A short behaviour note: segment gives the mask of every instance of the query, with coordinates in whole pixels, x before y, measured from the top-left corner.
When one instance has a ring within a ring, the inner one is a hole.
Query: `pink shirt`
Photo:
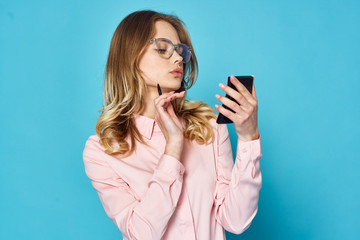
[[[91,180],[93,186],[96,190],[106,213],[120,230],[125,240],[133,239],[208,240],[220,240],[225,239],[224,229],[235,234],[239,234],[248,228],[257,212],[258,206],[259,193],[262,183],[259,160],[262,156],[261,151],[260,139],[247,142],[238,141],[236,159],[234,164],[228,130],[225,124],[218,125],[213,118],[211,122],[216,136],[214,143],[207,145],[200,145],[195,142],[185,141],[181,159],[182,163],[176,159],[164,153],[166,141],[160,129],[155,120],[142,116],[135,116],[136,125],[145,140],[151,147],[137,143],[135,152],[130,156],[122,159],[121,155],[111,156],[105,153],[97,135],[90,136],[86,143],[83,155],[86,174]]]

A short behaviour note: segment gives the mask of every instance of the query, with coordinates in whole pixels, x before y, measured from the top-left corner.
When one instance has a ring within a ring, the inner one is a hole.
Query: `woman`
[[[239,234],[248,228],[257,211],[259,193],[262,183],[259,160],[262,156],[257,121],[257,103],[255,89],[251,95],[242,84],[232,79],[239,92],[223,85],[219,86],[237,101],[233,103],[230,99],[216,95],[219,101],[233,109],[235,113],[216,105],[219,112],[233,120],[238,138],[236,160],[234,165],[227,127],[216,123],[212,109],[205,103],[185,100],[185,91],[193,85],[197,75],[197,60],[189,37],[182,22],[176,17],[151,11],[138,11],[129,15],[119,24],[112,38],[106,68],[104,94],[104,108],[96,126],[97,135],[90,136],[86,143],[83,155],[86,173],[95,188],[107,214],[121,231],[124,239],[225,239],[224,229],[233,233]],[[158,92],[158,83],[162,92]]]

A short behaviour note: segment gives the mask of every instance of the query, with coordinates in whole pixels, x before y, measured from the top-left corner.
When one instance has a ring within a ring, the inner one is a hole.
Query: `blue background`
[[[217,83],[226,83],[228,75],[255,75],[255,83],[259,104],[259,127],[262,138],[263,157],[261,163],[263,187],[260,193],[259,211],[250,228],[241,235],[226,233],[228,239],[359,239],[360,208],[359,167],[360,102],[358,98],[360,74],[360,1],[316,1],[312,0],[294,1],[158,1],[38,1],[0,0],[0,144],[0,239],[121,239],[121,233],[106,215],[94,189],[84,171],[82,153],[86,139],[95,133],[95,127],[103,99],[103,76],[111,37],[117,26],[124,17],[135,10],[150,9],[176,14],[187,24],[198,59],[200,71],[198,81],[188,94],[190,99],[203,101],[213,106],[217,103],[214,95],[221,92]],[[236,142],[234,128],[229,126],[233,147]]]

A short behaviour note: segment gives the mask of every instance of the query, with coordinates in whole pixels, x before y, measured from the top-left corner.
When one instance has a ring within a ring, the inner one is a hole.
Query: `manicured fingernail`
[[[238,82],[237,81],[236,77],[233,75],[232,74],[230,80],[234,83]]]
[[[221,89],[224,89],[225,87],[225,85],[221,83],[219,85]]]
[[[220,106],[215,104],[215,108],[218,109],[219,107]]]
[[[220,97],[217,93],[215,96],[218,100]]]

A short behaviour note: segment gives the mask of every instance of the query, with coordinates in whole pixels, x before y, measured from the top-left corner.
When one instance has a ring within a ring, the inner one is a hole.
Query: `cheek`
[[[161,77],[162,75],[163,69],[165,69],[162,63],[157,59],[151,56],[144,56],[140,62],[139,65],[140,69],[143,73],[142,75],[147,85],[151,84],[152,85],[157,83]]]

